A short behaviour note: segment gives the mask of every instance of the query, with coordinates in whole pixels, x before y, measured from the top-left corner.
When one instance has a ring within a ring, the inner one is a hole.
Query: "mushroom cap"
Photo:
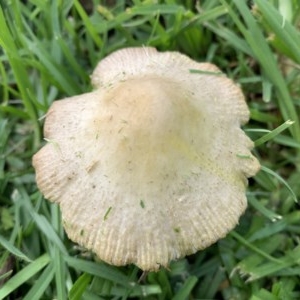
[[[177,52],[158,52],[153,48],[124,48],[113,53],[100,62],[91,77],[95,91],[54,102],[46,116],[44,134],[48,142],[33,158],[38,187],[47,199],[60,205],[65,229],[70,239],[95,252],[100,259],[114,265],[135,264],[143,270],[157,270],[161,266],[168,266],[169,262],[207,247],[226,235],[237,223],[247,204],[245,193],[247,177],[254,176],[259,169],[259,162],[250,154],[254,144],[239,127],[248,121],[249,112],[241,90],[214,65],[207,63],[198,63]]]

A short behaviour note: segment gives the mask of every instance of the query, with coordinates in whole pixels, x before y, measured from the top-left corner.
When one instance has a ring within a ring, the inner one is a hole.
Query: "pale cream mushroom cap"
[[[239,127],[248,121],[249,113],[242,92],[232,81],[224,76],[216,66],[208,63],[198,63],[181,54],[174,52],[159,53],[153,47],[121,49],[101,61],[92,75],[92,81],[96,91],[54,102],[47,114],[44,131],[48,142],[33,158],[38,186],[46,198],[60,204],[65,229],[71,239],[96,253],[99,258],[111,264],[118,265],[135,264],[144,270],[156,270],[161,266],[168,266],[169,262],[207,247],[226,235],[237,223],[247,204],[245,193],[248,177],[255,175],[259,168],[259,163],[251,154],[253,143]]]

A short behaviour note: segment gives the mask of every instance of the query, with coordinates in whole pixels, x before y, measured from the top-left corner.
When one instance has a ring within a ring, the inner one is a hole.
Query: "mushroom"
[[[245,193],[248,177],[254,176],[259,169],[259,164],[250,151],[254,144],[239,127],[248,121],[249,112],[241,90],[215,66],[209,63],[198,63],[177,52],[158,52],[152,47],[123,49],[113,53],[100,62],[91,77],[94,91],[54,102],[47,113],[44,130],[47,144],[34,155],[33,160],[38,187],[47,199],[60,205],[64,227],[70,239],[92,251],[103,261],[118,266],[133,263],[143,270],[157,270],[162,266],[167,267],[170,262],[203,249],[222,238],[236,226],[247,205]]]

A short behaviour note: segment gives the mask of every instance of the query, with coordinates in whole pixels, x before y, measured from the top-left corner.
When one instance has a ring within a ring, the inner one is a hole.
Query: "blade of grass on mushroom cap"
[[[225,76],[223,72],[213,72],[200,70],[194,69],[190,69],[189,72],[193,74],[202,74],[216,76]]]
[[[244,1],[234,0],[233,1],[246,23],[248,28],[244,26],[235,12],[226,0],[220,0],[228,9],[229,13],[248,43],[251,48],[252,55],[257,59],[263,68],[265,74],[273,84],[278,93],[278,103],[282,114],[285,119],[295,121],[295,126],[290,127],[290,131],[297,141],[300,141],[300,132],[299,119],[292,100],[289,94],[287,86],[281,74],[271,50],[266,41],[266,40],[256,22],[249,9]]]
[[[28,280],[35,275],[42,269],[47,265],[49,264],[50,260],[50,258],[48,254],[44,254],[35,260],[25,267],[15,275],[11,278],[1,287],[0,292],[0,300],[5,298],[6,297],[12,292],[17,289],[17,288]]]

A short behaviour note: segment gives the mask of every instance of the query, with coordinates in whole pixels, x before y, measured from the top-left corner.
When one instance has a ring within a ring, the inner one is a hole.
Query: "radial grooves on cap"
[[[202,86],[209,87],[210,98],[211,104],[210,104],[214,111],[214,113],[218,118],[220,122],[224,122],[231,125],[238,121],[239,125],[243,125],[248,121],[249,117],[249,111],[245,102],[244,97],[241,91],[234,82],[226,77],[216,76],[209,76],[204,78],[203,79],[204,75],[199,75],[203,78],[197,78],[198,74],[194,74],[195,82],[203,80]],[[213,89],[210,88],[213,86]]]
[[[217,209],[213,207],[209,207],[206,209],[202,210],[200,214],[193,215],[191,218],[192,225],[191,228],[191,240],[196,241],[196,249],[203,249],[209,246],[214,243],[219,239],[226,236],[226,235],[238,222],[239,217],[244,211],[246,207],[246,200],[243,201],[242,208],[241,206],[240,199],[234,199],[234,196],[232,199],[231,205]],[[202,230],[199,233],[199,228]]]
[[[92,75],[92,83],[94,87],[98,88],[109,85],[113,84],[128,77],[136,75],[147,62],[152,55],[158,54],[155,48],[148,47],[146,48],[132,48],[124,49],[115,52],[110,55],[102,60],[97,66],[94,71]]]
[[[208,237],[206,243],[203,247],[204,248],[218,240],[220,237],[224,237],[228,232],[231,228],[235,226],[239,217],[241,213],[236,214],[241,210],[234,210],[231,208],[225,208],[227,209],[222,211],[220,210],[208,209],[201,215],[205,215],[206,222],[204,222],[200,225],[203,227],[205,233]],[[234,220],[230,219],[230,215],[234,215]],[[230,211],[234,211],[234,214],[231,214]]]
[[[59,201],[64,191],[65,186],[67,182],[67,176],[60,170],[64,169],[64,164],[61,158],[59,159],[53,157],[61,154],[56,153],[55,146],[49,144],[39,151],[33,158],[33,166],[35,167],[37,175],[36,178],[39,188],[42,192],[46,198],[52,201]],[[44,176],[45,173],[48,176]]]
[[[96,88],[113,85],[121,80],[125,80],[139,76],[160,76],[179,82],[186,82],[187,86],[191,80],[195,82],[192,91],[196,91],[200,89],[208,89],[212,96],[211,100],[214,101],[213,95],[215,92],[218,102],[214,106],[218,117],[228,121],[233,119],[232,117],[228,118],[228,114],[236,116],[240,119],[240,124],[244,124],[248,121],[249,113],[244,98],[239,88],[232,81],[222,74],[219,68],[209,63],[198,63],[181,54],[173,52],[158,53],[155,48],[145,47],[143,48],[133,48],[123,49],[115,52],[100,62],[96,68],[92,76],[92,82]],[[191,74],[190,71],[194,69],[204,72],[202,73]],[[227,117],[223,118],[224,114]]]
[[[183,239],[184,244],[181,246],[177,244],[177,238],[174,234],[174,240],[167,241],[163,239],[156,240],[147,230],[140,240],[133,239],[134,231],[132,231],[132,235],[117,229],[109,230],[101,230],[101,225],[99,226],[100,230],[96,233],[93,231],[89,233],[97,238],[92,239],[88,235],[85,240],[79,237],[71,236],[98,254],[100,258],[110,263],[118,265],[133,263],[139,266],[143,269],[157,269],[161,266],[167,266],[168,261],[182,256],[177,253],[193,253],[198,249],[202,249],[213,243],[222,236],[223,237],[231,228],[237,224],[239,215],[241,202],[232,200],[234,205],[219,209],[227,216],[221,215],[216,215],[216,211],[214,207],[209,207],[205,210],[201,211],[201,215],[197,214],[190,216],[190,224],[188,223],[183,226],[179,223],[180,228],[187,228],[186,230],[189,234],[189,240]],[[163,228],[157,228],[158,233]],[[105,243],[98,242],[103,239]],[[119,226],[122,228],[122,221]],[[137,250],[136,254],[133,249]]]
[[[167,243],[163,240],[159,241],[155,241],[153,246],[153,240],[151,244],[151,236],[148,237],[149,240],[141,247],[140,251],[140,258],[138,262],[137,263],[138,265],[146,267],[148,269],[158,270],[161,266],[165,266],[166,267],[171,260],[174,259],[171,255],[171,253],[170,249],[173,245],[171,243],[165,244]],[[153,251],[149,251],[149,247],[153,249]]]
[[[87,120],[94,117],[95,111],[99,110],[99,93],[93,92],[67,98],[54,102],[48,112],[44,127],[44,133],[45,137],[51,140],[52,139],[62,142],[62,144],[67,146],[70,151],[70,146],[74,141],[76,139],[83,133],[83,131],[89,128],[85,128]]]

